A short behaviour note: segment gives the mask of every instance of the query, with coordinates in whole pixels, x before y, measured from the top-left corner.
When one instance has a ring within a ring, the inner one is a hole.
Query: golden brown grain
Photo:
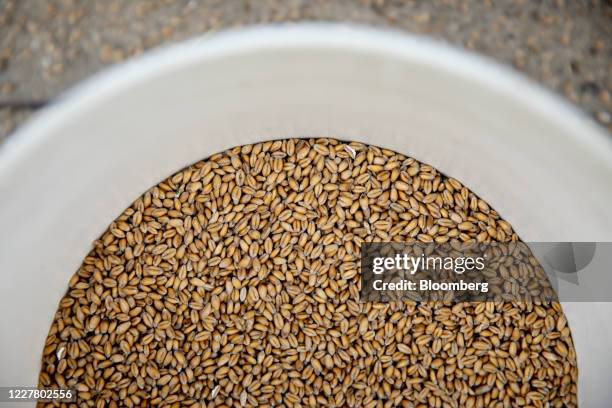
[[[290,139],[237,147],[190,166],[150,189],[119,216],[102,235],[73,278],[55,316],[43,352],[40,386],[74,387],[79,393],[78,406],[305,407],[449,407],[576,406],[577,359],[567,322],[558,303],[359,303],[359,260],[361,243],[372,241],[446,241],[510,242],[519,240],[509,224],[457,180],[442,175],[432,167],[386,149],[328,139]]]

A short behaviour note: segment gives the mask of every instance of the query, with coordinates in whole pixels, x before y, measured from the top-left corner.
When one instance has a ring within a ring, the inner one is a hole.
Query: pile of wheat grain
[[[577,373],[575,352],[566,320],[558,304],[510,303],[359,303],[359,263],[361,242],[416,239],[426,242],[444,242],[450,239],[505,242],[519,239],[509,224],[484,202],[457,181],[416,160],[388,150],[330,139],[291,139],[237,147],[193,165],[149,190],[110,225],[71,280],[56,314],[43,353],[40,386],[74,387],[78,392],[78,406],[86,406],[301,407],[458,407],[575,406]]]

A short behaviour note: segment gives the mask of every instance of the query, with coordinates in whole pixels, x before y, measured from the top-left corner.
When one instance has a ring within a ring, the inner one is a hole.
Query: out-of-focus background
[[[150,48],[225,28],[260,23],[297,21],[340,21],[392,27],[410,32],[425,34],[460,47],[478,52],[513,67],[565,97],[606,128],[612,131],[612,2],[605,0],[331,0],[90,0],[0,0],[0,142],[35,111],[69,87],[105,67],[136,56]]]

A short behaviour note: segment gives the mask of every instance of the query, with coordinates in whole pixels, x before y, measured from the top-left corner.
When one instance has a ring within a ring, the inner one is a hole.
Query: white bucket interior
[[[612,241],[612,219],[609,208],[612,201],[612,142],[585,118],[533,84],[482,59],[421,38],[370,29],[343,26],[302,24],[293,26],[256,28],[223,34],[160,50],[90,80],[41,114],[9,139],[0,151],[0,241],[2,328],[0,339],[0,386],[30,386],[36,383],[43,344],[53,316],[68,281],[96,239],[116,216],[144,191],[186,165],[236,145],[288,137],[327,136],[373,144],[412,156],[461,181],[500,212],[525,241]],[[563,305],[573,333],[579,361],[579,397],[583,406],[604,406],[612,399],[611,378],[612,367],[610,303],[575,303]]]

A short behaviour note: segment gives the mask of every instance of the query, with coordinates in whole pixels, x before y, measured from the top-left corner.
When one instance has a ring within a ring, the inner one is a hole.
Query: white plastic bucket
[[[377,145],[410,155],[456,178],[497,209],[525,241],[612,241],[612,187],[612,140],[585,117],[533,83],[486,60],[419,37],[361,27],[318,24],[301,24],[251,28],[202,38],[159,50],[94,77],[42,112],[10,138],[0,150],[0,255],[2,323],[0,338],[0,386],[35,386],[41,353],[53,315],[71,277],[95,240],[118,214],[147,189],[188,164],[234,146],[271,139],[311,136],[327,136]],[[611,303],[564,303],[573,334],[579,362],[579,399],[584,407],[608,406],[612,398],[612,350],[607,346],[612,338]]]

